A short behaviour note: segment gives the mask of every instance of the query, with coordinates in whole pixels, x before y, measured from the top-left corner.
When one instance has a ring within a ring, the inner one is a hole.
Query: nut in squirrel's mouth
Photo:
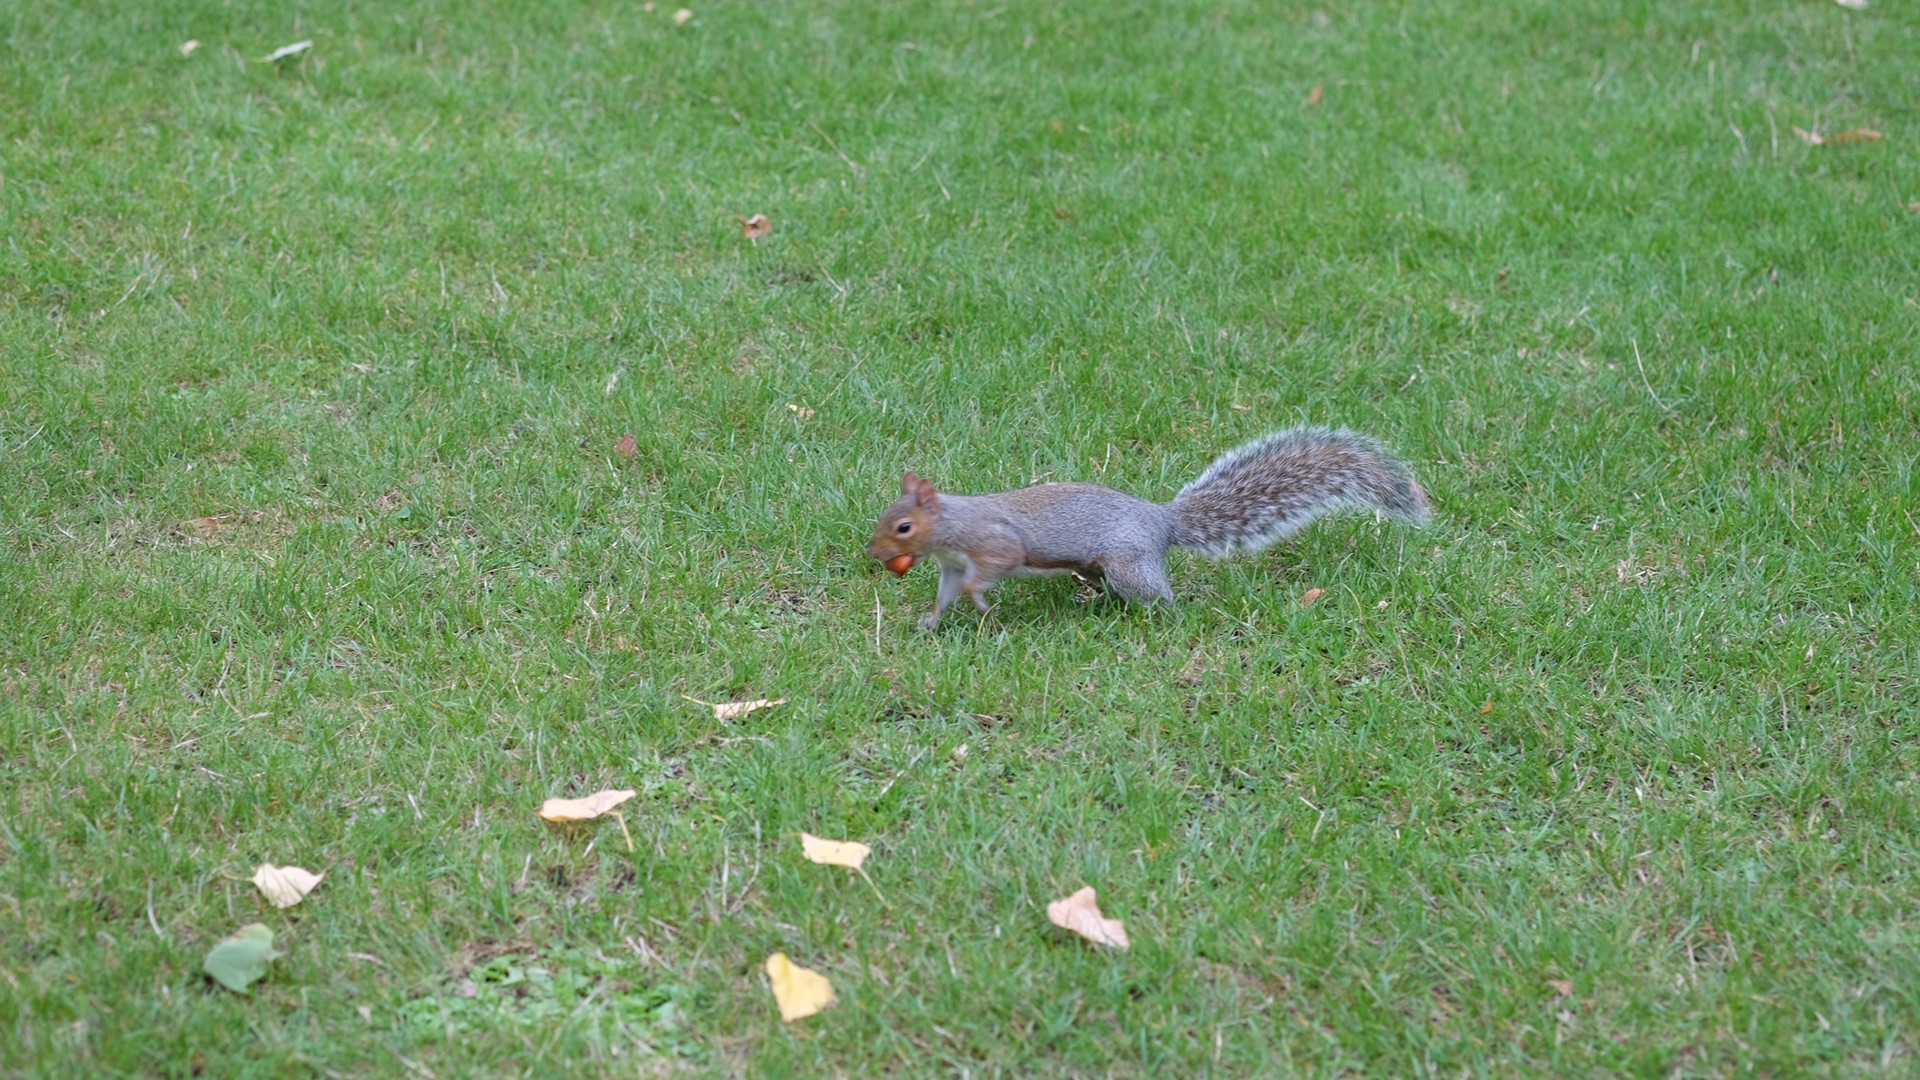
[[[886,569],[895,576],[904,576],[914,564],[916,558],[911,554],[904,553],[883,561]]]

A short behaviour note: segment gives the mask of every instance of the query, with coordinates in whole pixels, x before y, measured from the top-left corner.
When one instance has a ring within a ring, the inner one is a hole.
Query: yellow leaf
[[[280,908],[286,908],[297,904],[320,883],[324,876],[295,866],[276,867],[270,863],[262,863],[250,879],[270,901]]]
[[[784,1022],[790,1022],[815,1014],[834,1002],[834,992],[830,981],[819,973],[793,964],[784,952],[777,952],[768,957],[765,967]]]
[[[1879,141],[1885,136],[1877,130],[1860,128],[1842,131],[1830,136],[1826,140],[1827,145],[1845,145],[1855,143],[1870,143]]]
[[[871,851],[870,846],[857,842],[827,840],[804,833],[800,834],[805,856],[815,863],[841,866],[857,870],[861,869],[863,861]]]
[[[1095,888],[1088,886],[1065,898],[1050,903],[1047,908],[1047,916],[1052,923],[1077,934],[1095,943],[1125,949],[1131,946],[1121,920],[1103,918],[1097,905]]]
[[[754,711],[786,703],[786,698],[770,700],[763,699],[741,702],[732,702],[710,703],[682,694],[684,699],[711,708],[717,720],[729,720],[744,716]]]
[[[538,812],[543,819],[555,822],[570,822],[591,820],[609,812],[634,796],[636,792],[632,790],[603,790],[583,798],[575,799],[551,798],[545,801]]]

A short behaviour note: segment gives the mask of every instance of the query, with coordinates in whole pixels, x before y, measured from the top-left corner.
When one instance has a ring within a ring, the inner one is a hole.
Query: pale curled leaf
[[[1548,979],[1545,984],[1554,991],[1556,997],[1564,997],[1571,996],[1576,988],[1571,980],[1561,979]]]
[[[324,876],[296,866],[277,867],[270,863],[263,863],[256,870],[251,880],[276,907],[286,908],[297,904],[320,883]]]
[[[757,213],[749,217],[736,217],[742,227],[744,236],[750,240],[756,240],[771,233],[772,227],[769,219],[765,214]]]
[[[612,810],[636,795],[635,790],[602,790],[586,797],[575,799],[551,798],[545,801],[538,812],[540,818],[555,822],[571,822],[591,820]]]
[[[834,993],[831,983],[824,975],[795,964],[781,951],[768,956],[765,966],[783,1021],[790,1022],[815,1014],[834,1002]]]
[[[716,719],[723,720],[734,719],[764,708],[768,708],[786,703],[787,699],[761,699],[750,701],[713,703],[683,695],[685,699],[712,709]]]
[[[180,55],[184,57],[190,56],[201,47],[201,43],[196,39],[189,39],[181,44],[179,48]]]
[[[1097,905],[1095,888],[1088,886],[1067,897],[1054,901],[1047,906],[1047,916],[1052,923],[1098,944],[1128,949],[1131,944],[1121,921],[1103,917]]]
[[[239,931],[215,945],[203,961],[203,971],[233,992],[245,993],[250,985],[264,975],[268,961],[280,955],[273,948],[274,935],[271,930],[258,922],[242,927]]]
[[[841,866],[857,870],[861,869],[863,861],[871,852],[870,846],[858,842],[826,840],[803,832],[800,836],[805,857],[814,863]]]
[[[683,25],[689,21],[694,17],[692,11],[688,9],[683,8],[675,11],[672,16],[672,21],[677,25]]]
[[[262,62],[274,62],[298,55],[312,48],[314,42],[310,40],[301,40],[281,47],[262,59]]]
[[[1307,590],[1301,595],[1299,602],[1300,606],[1305,607],[1310,606],[1316,602],[1325,593],[1324,589],[1315,587]]]

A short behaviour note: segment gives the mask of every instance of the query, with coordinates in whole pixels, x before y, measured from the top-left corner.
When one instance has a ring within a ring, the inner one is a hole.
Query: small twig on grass
[[[807,122],[818,133],[849,168],[857,179],[864,180],[864,171],[862,167],[845,153],[831,136],[815,121],[809,117]]]
[[[1647,378],[1636,339],[1630,339],[1635,355],[1637,366],[1645,388],[1656,405],[1668,413],[1672,413],[1673,409],[1664,403],[1653,390]]]
[[[154,880],[150,876],[147,882],[146,914],[151,927],[156,935],[164,942],[168,940],[158,923],[155,917],[152,904],[154,885]]]

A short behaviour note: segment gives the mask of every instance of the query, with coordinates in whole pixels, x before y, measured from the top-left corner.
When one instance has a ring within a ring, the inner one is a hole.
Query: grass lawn
[[[775,1075],[779,1076],[1866,1075],[1920,1069],[1920,22],[1904,0],[1657,4],[1624,0],[1324,4],[905,2],[676,2],[112,3],[13,4],[0,29],[0,1075]],[[959,492],[1080,478],[1163,500],[1236,442],[1297,421],[1353,425],[1400,449],[1434,495],[1436,523],[1421,532],[1350,515],[1254,557],[1171,560],[1178,609],[1153,613],[1028,580],[922,634],[934,573],[889,579],[861,548],[906,468]],[[200,973],[212,944],[257,920],[285,953],[244,997]],[[783,1025],[762,971],[776,949],[834,981],[835,1008]],[[1099,950],[1046,924],[1045,904],[1090,883],[1134,944]],[[619,825],[547,826],[542,799],[632,787]],[[274,910],[246,879],[263,860],[327,872],[304,905]],[[868,881],[800,858],[800,831],[873,844]],[[724,722],[686,698],[789,703]],[[750,243],[737,219],[759,212],[774,232]]]

